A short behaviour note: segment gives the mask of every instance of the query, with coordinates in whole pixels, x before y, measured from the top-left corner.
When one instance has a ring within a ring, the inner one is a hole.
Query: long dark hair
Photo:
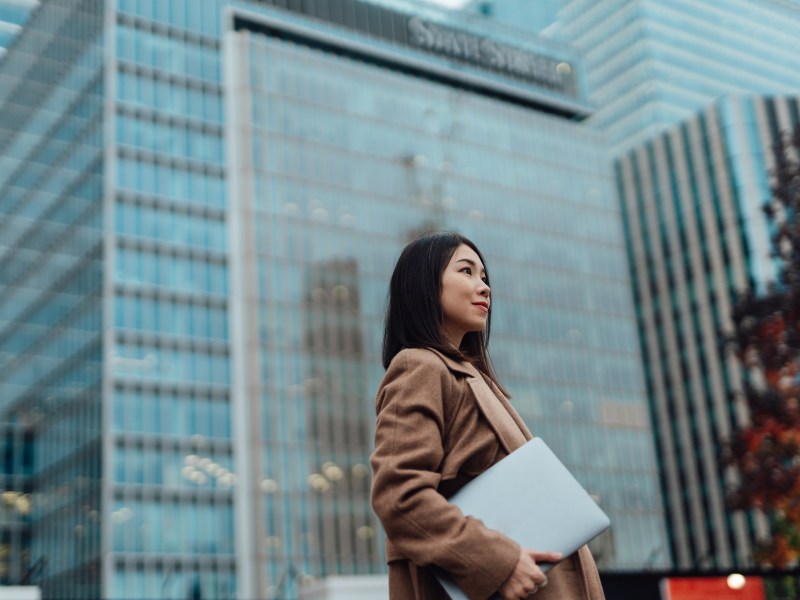
[[[491,322],[491,311],[483,331],[465,333],[459,350],[449,344],[444,336],[441,303],[442,275],[456,249],[463,244],[474,250],[485,267],[486,263],[476,245],[464,236],[451,232],[438,232],[424,235],[405,246],[395,266],[390,282],[383,343],[383,365],[386,369],[397,353],[404,348],[431,348],[456,359],[470,361],[506,393],[500,384],[493,367],[488,350]],[[486,284],[489,280],[488,267],[486,267]]]

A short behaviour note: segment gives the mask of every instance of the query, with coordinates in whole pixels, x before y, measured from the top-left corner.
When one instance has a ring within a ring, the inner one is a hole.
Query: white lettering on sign
[[[408,22],[409,39],[412,45],[450,57],[471,62],[490,69],[517,77],[528,79],[553,87],[562,88],[565,83],[563,75],[557,69],[559,61],[516,48],[482,37],[427,22],[417,17],[411,17]]]

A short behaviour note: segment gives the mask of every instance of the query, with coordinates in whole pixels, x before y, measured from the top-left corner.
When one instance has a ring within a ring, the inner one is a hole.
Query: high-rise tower
[[[735,474],[719,468],[718,453],[732,428],[746,420],[746,409],[730,399],[741,383],[737,363],[721,351],[717,331],[728,326],[734,294],[749,284],[760,290],[774,275],[767,228],[760,206],[769,195],[770,146],[799,120],[796,98],[800,82],[794,59],[800,49],[800,2],[785,0],[724,0],[717,2],[634,0],[565,0],[554,22],[542,34],[577,45],[585,58],[588,95],[595,112],[581,124],[604,134],[615,169],[634,286],[636,310],[661,471],[671,551],[676,567],[684,569],[741,567],[752,564],[753,542],[767,527],[761,517],[728,512],[725,502],[726,487],[735,483]],[[534,35],[547,20],[536,19],[526,0],[474,0],[468,7],[510,26],[525,27]]]
[[[549,35],[576,45],[584,51],[591,102],[596,110],[589,123],[608,135],[614,155],[619,155],[706,107],[720,96],[757,93],[766,95],[791,94],[800,88],[800,74],[795,67],[795,58],[800,51],[800,3],[784,0],[725,0],[718,2],[699,2],[691,0],[572,0],[566,3]]]
[[[36,11],[0,65],[0,411],[3,421],[28,423],[33,462],[25,492],[30,500],[30,563],[43,562],[35,580],[51,598],[155,598],[184,595],[292,598],[306,577],[384,572],[383,535],[368,505],[373,392],[381,376],[380,345],[385,295],[393,262],[410,233],[433,227],[460,230],[479,244],[492,271],[496,303],[492,349],[498,371],[533,430],[545,437],[611,516],[615,526],[597,548],[605,569],[666,565],[666,544],[618,210],[602,137],[575,122],[588,115],[580,64],[570,46],[527,37],[412,2],[305,2],[48,0]]]
[[[759,206],[770,194],[771,149],[783,133],[800,125],[798,98],[727,97],[650,140],[618,160],[617,173],[631,261],[638,320],[663,479],[671,546],[676,566],[684,568],[723,568],[751,566],[754,539],[765,537],[767,524],[761,516],[730,512],[726,506],[726,490],[737,483],[736,473],[719,465],[719,451],[734,429],[747,422],[747,410],[737,392],[743,388],[740,363],[722,347],[719,333],[730,328],[731,305],[737,293],[748,287],[763,290],[763,283],[775,278],[774,266],[770,255],[767,222]]]

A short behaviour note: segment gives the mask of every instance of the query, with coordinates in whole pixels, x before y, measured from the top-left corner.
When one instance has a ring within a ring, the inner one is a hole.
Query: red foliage
[[[725,454],[723,463],[737,467],[741,475],[741,484],[729,495],[732,508],[746,510],[758,508],[769,516],[772,527],[771,538],[763,541],[755,555],[760,563],[777,567],[786,567],[800,562],[800,164],[792,158],[788,148],[800,149],[800,126],[790,137],[776,149],[776,167],[774,172],[773,199],[764,210],[776,226],[772,242],[773,254],[781,260],[779,280],[767,293],[759,297],[751,292],[743,293],[733,310],[734,334],[730,338],[747,373],[744,393],[750,413],[750,424],[734,432]]]

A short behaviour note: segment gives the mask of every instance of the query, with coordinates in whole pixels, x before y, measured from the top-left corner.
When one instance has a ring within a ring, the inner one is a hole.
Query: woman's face
[[[486,282],[486,275],[484,266],[476,252],[463,243],[454,252],[442,276],[441,303],[444,334],[446,338],[454,347],[459,348],[465,333],[482,331],[486,326],[490,305],[490,289]]]

